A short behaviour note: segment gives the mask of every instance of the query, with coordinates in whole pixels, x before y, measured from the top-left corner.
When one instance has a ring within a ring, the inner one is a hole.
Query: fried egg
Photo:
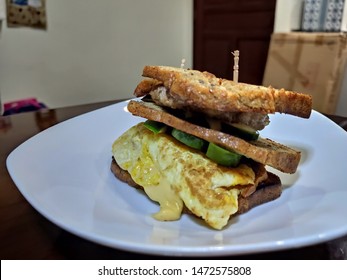
[[[156,134],[146,128],[143,123],[139,123],[128,130],[115,141],[112,146],[112,151],[114,158],[119,166],[128,172],[136,183],[144,188],[145,192],[151,200],[158,202],[160,207],[159,211],[152,216],[156,219],[163,221],[176,220],[180,218],[184,206],[195,215],[202,218],[211,228],[221,229],[228,223],[229,217],[238,211],[238,204],[239,186],[254,184],[255,178],[254,171],[249,166],[242,164],[235,168],[221,166],[207,158],[204,154],[188,147],[167,134],[162,133]]]

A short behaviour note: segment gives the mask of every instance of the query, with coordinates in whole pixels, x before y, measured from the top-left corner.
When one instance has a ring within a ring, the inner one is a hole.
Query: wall
[[[24,28],[7,28],[4,22],[0,34],[0,88],[3,102],[29,97],[36,97],[52,108],[122,98],[132,97],[132,92],[140,78],[143,66],[149,64],[180,66],[182,57],[186,59],[186,67],[192,66],[193,7],[192,0],[98,0],[47,0],[47,7],[48,27],[46,31]]]
[[[301,25],[301,21],[302,9],[304,2],[304,0],[276,0],[276,10],[274,26],[274,33],[286,32],[290,32],[294,30],[299,30]]]

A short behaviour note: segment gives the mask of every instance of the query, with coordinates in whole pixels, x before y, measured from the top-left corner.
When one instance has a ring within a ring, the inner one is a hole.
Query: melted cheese
[[[179,195],[172,190],[171,185],[167,181],[163,180],[160,184],[152,186],[146,186],[144,189],[147,195],[154,201],[158,202],[160,205],[160,211],[154,214],[153,216],[155,219],[163,221],[176,220],[180,218],[183,206],[183,202]]]
[[[197,216],[205,220],[207,224],[216,229],[220,229],[226,225],[231,215],[238,211],[238,198],[239,190],[230,187],[237,185],[246,185],[254,183],[255,176],[253,170],[244,164],[236,168],[229,168],[221,166],[208,159],[205,155],[183,145],[167,134],[155,134],[146,128],[141,123],[131,128],[115,141],[112,148],[114,158],[122,169],[127,170],[137,184],[141,185],[148,196],[154,201],[158,202],[160,206],[160,211],[152,216],[159,220],[174,220],[179,219],[184,205]]]

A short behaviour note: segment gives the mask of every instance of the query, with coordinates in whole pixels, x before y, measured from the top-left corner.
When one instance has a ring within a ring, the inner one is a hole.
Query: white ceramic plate
[[[315,244],[339,237],[347,233],[347,185],[346,181],[347,163],[347,133],[324,116],[314,111],[309,120],[280,114],[271,117],[271,123],[261,135],[302,150],[303,155],[298,172],[292,176],[278,172],[284,185],[283,194],[278,200],[259,206],[244,214],[231,220],[229,225],[222,231],[213,230],[203,225],[198,219],[185,215],[177,222],[160,222],[151,218],[151,214],[158,210],[158,206],[141,193],[116,179],[110,171],[111,153],[111,143],[127,129],[141,120],[126,111],[127,102],[122,102],[77,117],[61,123],[42,132],[28,140],[13,151],[7,159],[7,166],[10,174],[18,188],[31,205],[48,219],[64,229],[84,238],[107,246],[140,253],[180,256],[209,256],[232,255],[272,251]]]

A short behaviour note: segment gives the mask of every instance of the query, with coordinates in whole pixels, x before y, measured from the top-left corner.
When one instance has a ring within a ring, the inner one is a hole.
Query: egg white
[[[239,189],[233,186],[254,184],[255,174],[249,166],[242,164],[235,168],[225,167],[217,164],[201,153],[182,144],[169,135],[162,133],[156,134],[146,128],[143,123],[139,123],[128,130],[113,143],[112,152],[116,161],[121,168],[128,171],[135,182],[143,187],[146,194],[160,205],[160,211],[153,216],[159,220],[175,220],[180,218],[184,206],[197,216],[202,218],[211,228],[222,229],[228,222],[230,216],[237,212]]]

